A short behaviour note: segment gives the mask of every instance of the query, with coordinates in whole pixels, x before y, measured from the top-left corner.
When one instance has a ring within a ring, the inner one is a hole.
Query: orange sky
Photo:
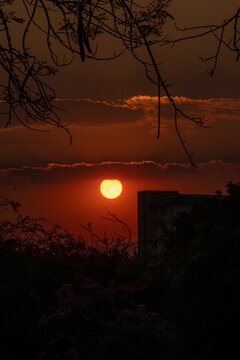
[[[223,53],[215,76],[211,78],[205,73],[209,65],[199,60],[199,55],[205,56],[214,51],[216,44],[209,39],[189,43],[180,44],[173,49],[158,49],[156,54],[163,61],[162,70],[169,81],[177,81],[170,89],[180,107],[188,113],[204,116],[208,121],[209,129],[202,129],[185,120],[180,120],[180,128],[196,164],[196,168],[190,166],[173,127],[173,112],[166,99],[162,97],[162,111],[161,138],[156,141],[156,88],[145,79],[144,68],[127,54],[120,59],[113,62],[91,62],[83,64],[76,59],[71,67],[61,70],[50,82],[57,91],[57,105],[68,110],[59,112],[64,122],[68,124],[73,136],[73,144],[69,146],[69,137],[61,129],[52,129],[47,133],[33,132],[16,125],[6,129],[0,129],[0,185],[2,194],[23,203],[23,212],[35,216],[46,216],[52,221],[59,223],[74,231],[80,231],[80,224],[91,222],[98,232],[111,229],[110,224],[102,219],[106,214],[106,208],[115,213],[130,225],[136,240],[136,206],[137,190],[178,190],[184,193],[213,193],[217,189],[223,189],[228,181],[240,181],[240,158],[239,135],[240,96],[239,91],[240,77],[239,66],[231,54]],[[170,10],[176,17],[180,25],[190,25],[197,20],[202,24],[213,19],[217,21],[229,15],[239,4],[239,0],[224,1],[226,0],[193,2],[189,0],[173,1]],[[103,199],[99,191],[100,182],[105,178],[117,178],[123,182],[123,194],[116,200]],[[174,33],[171,24],[166,24],[166,31]]]

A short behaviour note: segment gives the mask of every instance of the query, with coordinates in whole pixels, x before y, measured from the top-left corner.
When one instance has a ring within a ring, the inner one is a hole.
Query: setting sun
[[[100,186],[100,190],[103,196],[109,199],[113,199],[118,197],[121,194],[122,190],[122,185],[120,181],[119,180],[105,179],[107,180],[103,180]]]

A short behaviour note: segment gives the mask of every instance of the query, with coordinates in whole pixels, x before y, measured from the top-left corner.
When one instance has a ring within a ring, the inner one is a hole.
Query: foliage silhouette
[[[31,227],[23,226],[24,242],[20,248],[21,227],[24,223],[19,214],[19,204],[11,202],[16,218],[6,221],[6,215],[1,223],[0,264],[1,319],[0,332],[2,343],[0,354],[1,359],[16,359],[22,356],[26,359],[109,359],[113,357],[117,359],[143,359],[147,356],[154,359],[183,360],[217,358],[221,356],[230,357],[238,345],[238,333],[234,331],[238,324],[237,314],[240,302],[240,273],[239,262],[240,238],[239,217],[240,203],[239,199],[240,185],[229,182],[227,186],[228,196],[224,197],[220,194],[216,199],[195,207],[190,214],[182,214],[176,219],[175,228],[168,236],[166,251],[159,264],[150,263],[145,264],[136,256],[129,256],[128,251],[107,251],[89,247],[82,239],[80,248],[73,240],[73,251],[69,252],[69,246],[59,247],[57,243],[61,236],[49,237],[49,222],[45,231],[41,233],[42,241],[33,241]],[[42,245],[43,241],[54,242],[51,247],[52,252]],[[2,206],[5,210],[9,202],[3,198]],[[35,219],[32,223],[32,229],[39,229]],[[21,222],[18,228],[16,221]],[[65,230],[62,238],[66,237]]]

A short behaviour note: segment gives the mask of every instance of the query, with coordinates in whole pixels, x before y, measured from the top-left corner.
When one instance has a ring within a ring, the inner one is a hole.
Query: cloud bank
[[[142,120],[144,115],[144,119],[154,123],[157,113],[157,106],[158,100],[156,96],[139,95],[124,99],[120,99],[116,101],[97,100],[88,98],[76,99],[56,99],[56,102],[74,104],[73,106],[78,107],[79,114],[82,113],[81,117],[86,120],[79,119],[79,125],[94,126],[101,124],[104,125],[118,123],[132,122]],[[230,118],[238,121],[240,117],[240,98],[222,98],[194,99],[185,97],[175,96],[173,99],[182,111],[192,116],[202,117],[210,124],[214,123],[219,118]],[[168,125],[169,119],[173,119],[173,110],[167,97],[163,96],[161,99],[161,113],[164,126]],[[90,124],[89,117],[94,117],[95,111],[97,108],[100,112],[104,111],[105,120],[99,121],[101,122],[94,121]],[[191,122],[185,119],[184,122],[191,125]],[[114,109],[116,110],[112,112],[108,109]]]
[[[60,173],[66,173],[66,176],[86,174],[87,173],[91,174],[92,173],[105,171],[109,174],[112,170],[120,172],[118,174],[125,174],[126,177],[132,174],[136,171],[141,170],[143,177],[148,176],[153,176],[153,172],[155,175],[190,174],[204,174],[206,175],[210,173],[218,175],[224,173],[235,173],[240,175],[240,163],[230,162],[225,162],[221,160],[212,160],[196,164],[196,166],[193,166],[187,163],[161,163],[150,160],[145,160],[141,161],[118,161],[88,162],[83,162],[68,164],[54,163],[50,163],[46,166],[24,166],[17,168],[8,168],[0,169],[0,181],[4,181],[9,177],[20,177],[29,176],[41,182],[43,176],[49,176],[49,181],[54,181],[53,176]]]

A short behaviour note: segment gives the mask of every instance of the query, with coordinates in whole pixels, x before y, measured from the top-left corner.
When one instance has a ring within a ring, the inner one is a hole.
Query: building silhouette
[[[139,191],[137,200],[138,212],[138,253],[140,257],[152,258],[160,255],[163,251],[163,240],[166,235],[167,230],[174,228],[174,218],[181,212],[189,213],[193,207],[195,205],[203,203],[216,197],[216,195],[205,195],[185,194],[181,194],[177,191]]]

